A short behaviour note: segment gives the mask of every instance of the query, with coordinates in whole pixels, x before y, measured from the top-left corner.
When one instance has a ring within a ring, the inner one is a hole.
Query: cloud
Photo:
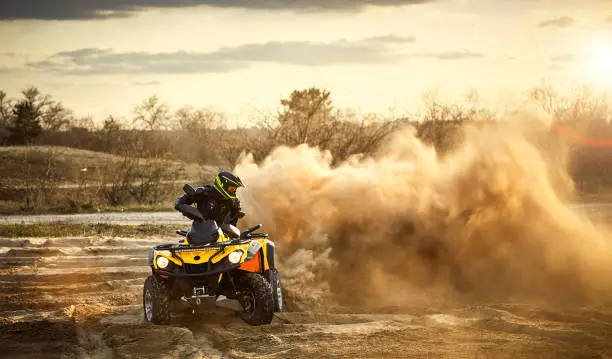
[[[338,40],[333,42],[325,43],[301,42],[278,42],[274,41],[261,44],[249,44],[236,47],[223,48],[209,55],[212,59],[251,62],[268,62],[284,64],[311,66],[321,66],[339,64],[362,64],[385,63],[394,63],[401,59],[402,55],[392,46],[411,43],[415,41],[414,37],[405,38],[392,35],[369,38],[359,41]]]
[[[15,52],[2,52],[1,54],[0,52],[0,57],[14,58],[19,56],[23,56],[23,54]]]
[[[164,73],[169,74],[214,73],[225,72],[248,68],[252,63],[272,63],[311,66],[322,66],[338,64],[370,64],[395,63],[403,57],[395,46],[414,42],[415,38],[390,35],[369,38],[358,41],[339,40],[327,43],[317,43],[300,41],[290,42],[273,42],[249,44],[233,47],[225,47],[213,52],[200,53],[181,51],[165,53],[130,52],[118,53],[109,49],[89,48],[59,52],[41,61],[28,63],[30,68],[67,74],[98,75],[125,73]]]
[[[158,81],[145,81],[139,82],[141,81],[138,81],[131,83],[135,86],[156,86],[162,84]]]
[[[18,69],[13,67],[10,67],[2,65],[1,67],[0,65],[0,74],[5,74],[14,73],[18,71]]]
[[[576,54],[566,53],[567,54],[562,54],[556,55],[551,57],[551,61],[555,63],[569,63],[578,61],[581,57]]]
[[[433,57],[442,60],[451,60],[468,59],[481,58],[485,56],[481,53],[477,53],[469,51],[450,51],[448,52],[443,52],[429,53],[418,55],[416,56],[420,57]]]
[[[26,63],[30,68],[69,75],[100,75],[123,74],[149,74],[154,73],[177,74],[208,73],[221,73],[246,68],[248,64],[211,58],[211,54],[201,53],[192,53],[181,51],[169,53],[158,53],[136,52],[117,53],[109,49],[96,49],[91,48],[72,51],[60,52],[42,61]]]
[[[442,60],[457,60],[483,57],[483,54],[465,51],[429,52],[423,53],[403,51],[403,45],[410,44],[416,41],[413,37],[401,37],[393,35],[368,38],[357,41],[338,40],[326,43],[318,43],[301,41],[287,42],[273,42],[249,44],[233,47],[224,47],[212,52],[203,53],[181,51],[165,53],[131,52],[118,53],[110,49],[88,48],[59,52],[43,60],[25,64],[31,69],[70,75],[152,74],[221,73],[249,68],[253,63],[273,63],[287,65],[310,66],[395,64],[410,58],[432,58]]]
[[[537,25],[538,28],[552,27],[559,28],[565,28],[569,27],[573,25],[575,21],[573,18],[569,17],[562,17],[542,22]]]
[[[171,0],[35,0],[3,0],[0,12],[0,20],[32,19],[43,20],[76,20],[116,18],[132,16],[135,12],[151,8],[178,8],[185,7],[206,6],[222,8],[240,8],[258,10],[287,10],[307,12],[338,11],[359,11],[365,6],[395,6],[421,4],[437,1],[438,0],[289,0]]]
[[[0,65],[0,74],[22,75],[28,73],[27,68],[26,68],[22,66],[14,66]]]

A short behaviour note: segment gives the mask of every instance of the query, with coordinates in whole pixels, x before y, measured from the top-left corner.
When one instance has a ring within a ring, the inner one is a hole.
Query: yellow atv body
[[[225,225],[220,228],[212,221],[210,228],[214,233],[215,240],[196,241],[190,232],[176,231],[187,238],[178,243],[162,244],[156,246],[149,252],[148,263],[152,271],[151,275],[146,279],[143,291],[143,306],[145,320],[158,324],[168,323],[170,319],[170,301],[181,301],[189,305],[194,313],[198,313],[201,302],[213,300],[218,306],[237,310],[245,322],[252,325],[269,324],[272,320],[274,312],[282,311],[283,304],[280,277],[274,261],[275,246],[265,233],[254,233],[261,225],[255,226],[241,233],[234,226]]]

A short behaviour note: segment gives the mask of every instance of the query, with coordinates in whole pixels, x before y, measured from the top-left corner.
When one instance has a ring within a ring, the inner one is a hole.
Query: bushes
[[[85,151],[61,147],[20,146],[0,148],[0,213],[27,212],[78,212],[110,207],[162,208],[171,208],[175,195],[180,192],[183,181],[199,181],[211,175],[211,169],[159,158],[140,158],[129,152],[120,157],[96,152]]]
[[[185,171],[176,171],[165,161],[157,159],[145,159],[125,155],[119,163],[109,163],[105,166],[101,176],[99,190],[108,205],[115,206],[130,204],[161,205],[176,189],[175,179],[183,178]]]
[[[55,157],[39,157],[34,151],[20,164],[4,163],[2,169],[9,174],[22,172],[27,168],[29,180],[11,193],[11,183],[4,180],[0,200],[22,198],[24,208],[34,208],[61,202],[72,208],[92,208],[98,206],[142,205],[147,206],[170,205],[178,185],[172,181],[181,180],[185,174],[180,165],[170,164],[169,160],[214,166],[196,178],[204,179],[219,168],[233,168],[242,152],[252,152],[256,161],[263,160],[274,147],[281,145],[295,146],[304,143],[330,150],[336,163],[357,154],[369,155],[375,152],[391,133],[407,123],[413,125],[419,138],[437,149],[442,156],[463,141],[461,129],[466,122],[486,124],[494,115],[481,107],[473,95],[464,104],[456,105],[429,100],[421,113],[402,118],[382,118],[373,114],[361,115],[335,108],[329,91],[316,88],[308,88],[291,92],[288,97],[280,100],[282,107],[279,112],[253,121],[249,127],[227,128],[225,116],[211,110],[184,107],[174,111],[154,95],[135,107],[132,120],[109,116],[97,127],[88,119],[77,119],[59,103],[32,88],[24,91],[20,100],[10,100],[0,90],[0,144],[14,143],[72,147],[114,154],[107,158],[102,156],[84,172],[69,173],[57,159],[64,155],[58,152]],[[597,97],[583,89],[566,99],[545,86],[529,92],[529,97],[558,123],[587,138],[573,146],[566,162],[579,190],[596,191],[612,188],[612,176],[607,170],[612,164],[611,149],[594,147],[593,137],[612,138],[612,128],[608,121],[612,112],[606,99]],[[542,138],[533,138],[540,145],[550,147],[565,139],[555,133],[548,133]],[[59,185],[66,181],[68,177],[72,179],[73,192]],[[83,182],[75,185],[75,177]],[[196,179],[192,174],[188,180]]]

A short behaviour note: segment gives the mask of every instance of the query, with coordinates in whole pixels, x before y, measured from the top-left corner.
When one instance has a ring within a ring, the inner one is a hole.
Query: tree
[[[346,111],[339,115],[342,119],[336,130],[337,135],[334,140],[334,144],[331,150],[334,157],[332,165],[336,164],[348,159],[351,156],[357,154],[372,155],[391,133],[396,130],[401,122],[393,120],[380,119],[374,114],[368,114],[359,119],[356,113]]]
[[[8,141],[10,134],[9,127],[12,121],[13,111],[12,113],[13,104],[11,100],[7,98],[7,94],[3,91],[0,91],[0,145],[4,144]]]
[[[420,120],[416,125],[417,130],[416,134],[419,139],[426,143],[433,145],[440,155],[444,155],[456,148],[464,139],[462,130],[464,123],[477,121],[482,124],[494,118],[493,113],[483,108],[478,95],[473,89],[466,94],[464,103],[458,104],[443,104],[438,98],[435,92],[428,91],[423,94],[423,98],[425,107],[423,111],[419,116]]]
[[[35,87],[30,87],[22,91],[23,98],[15,102],[8,99],[5,92],[0,91],[0,142],[3,142],[2,137],[8,138],[12,143],[19,144],[29,143],[45,130],[50,131],[57,131],[66,130],[70,128],[74,121],[72,112],[66,108],[59,102],[52,100],[49,95],[44,95]],[[8,136],[3,136],[2,132],[8,132]]]
[[[109,116],[104,120],[103,125],[101,131],[104,133],[113,133],[118,132],[122,129],[122,125],[120,121],[118,119],[111,115],[112,116]]]
[[[199,163],[210,163],[214,160],[216,147],[215,144],[219,144],[216,127],[217,128],[224,123],[225,118],[222,114],[206,109],[195,109],[190,106],[186,106],[176,111],[175,116],[176,125],[182,130],[185,141],[182,141],[181,147],[187,151],[183,160],[192,160]]]
[[[170,110],[167,104],[161,102],[157,95],[153,95],[146,99],[139,105],[135,107],[134,112],[135,116],[133,122],[135,126],[141,125],[146,129],[151,131],[169,129],[171,126],[171,121]]]
[[[22,91],[23,98],[13,105],[11,118],[8,127],[10,133],[9,137],[9,141],[14,144],[28,144],[38,137],[43,130],[42,123],[45,107],[51,103],[49,96],[43,96],[36,87],[30,87]]]
[[[186,106],[176,111],[175,116],[177,124],[181,129],[199,138],[212,129],[221,125],[226,120],[222,114],[212,111],[204,109],[195,109],[190,106]]]
[[[41,119],[41,113],[34,103],[28,100],[22,100],[13,107],[13,120],[9,127],[10,135],[9,139],[12,144],[29,144],[42,132]]]
[[[79,116],[81,117],[76,117],[72,118],[70,123],[69,125],[71,129],[78,129],[88,131],[94,131],[97,127],[92,117],[90,116]]]
[[[42,119],[41,124],[44,130],[51,131],[58,131],[65,130],[69,129],[74,121],[72,111],[64,107],[61,102],[53,102],[49,101],[44,107],[42,114]]]
[[[282,99],[281,103],[284,107],[282,112],[278,114],[278,126],[275,138],[284,144],[296,146],[303,143],[307,143],[311,145],[325,147],[335,135],[335,129],[338,124],[338,120],[333,114],[333,109],[330,91],[313,88],[301,90],[294,90],[288,99]]]

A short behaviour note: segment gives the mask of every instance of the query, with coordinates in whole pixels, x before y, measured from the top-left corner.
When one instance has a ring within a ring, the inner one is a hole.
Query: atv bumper
[[[214,265],[210,266],[211,270],[204,270],[196,266],[204,266],[207,264],[199,265],[187,265],[186,264],[187,268],[181,266],[182,269],[175,271],[170,271],[159,269],[154,270],[156,273],[169,276],[178,277],[200,277],[223,273],[237,268],[241,265],[241,263],[235,264],[219,263]]]

